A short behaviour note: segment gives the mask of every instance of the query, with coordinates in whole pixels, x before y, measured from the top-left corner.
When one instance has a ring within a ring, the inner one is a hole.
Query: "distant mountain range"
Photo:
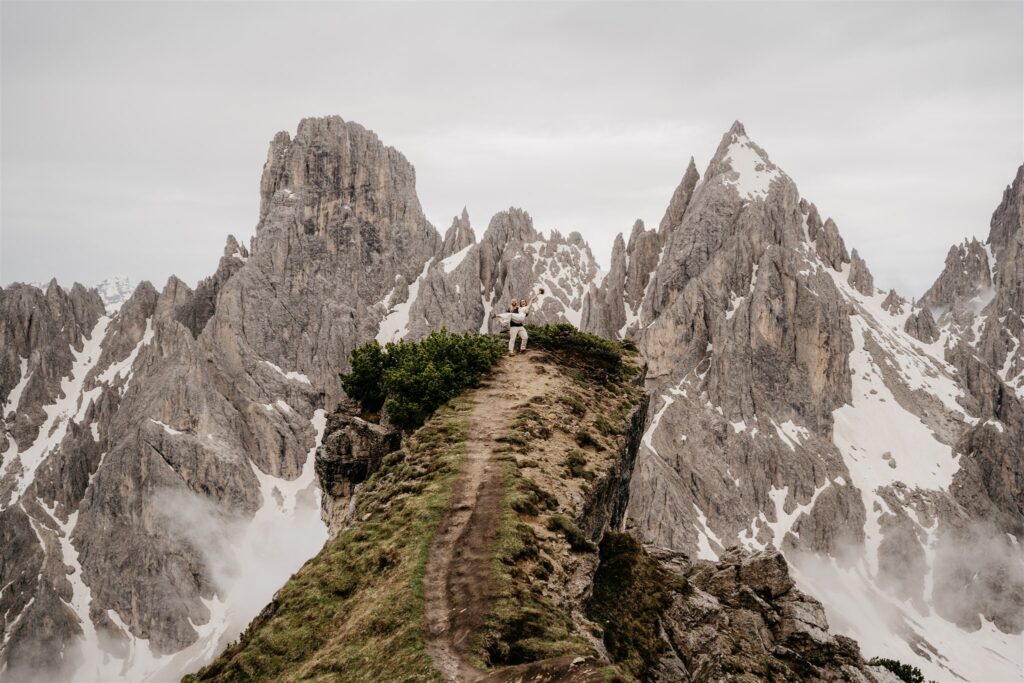
[[[92,286],[98,293],[107,313],[111,314],[119,310],[122,305],[131,295],[134,289],[129,278],[125,276],[115,276],[103,280]],[[37,288],[45,293],[51,283],[30,282],[29,285]]]

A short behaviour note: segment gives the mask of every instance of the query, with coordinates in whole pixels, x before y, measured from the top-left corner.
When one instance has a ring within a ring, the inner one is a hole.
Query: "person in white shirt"
[[[530,312],[534,303],[538,300],[540,294],[543,294],[543,287],[538,292],[533,294],[529,303],[525,298],[518,301],[513,298],[505,313],[497,313],[493,316],[501,319],[503,323],[509,325],[509,354],[514,356],[516,339],[521,337],[520,351],[524,352],[527,346],[528,334],[525,327],[526,317]]]

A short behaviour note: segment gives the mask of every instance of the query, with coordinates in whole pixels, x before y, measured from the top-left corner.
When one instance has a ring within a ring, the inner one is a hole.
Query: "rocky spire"
[[[939,331],[929,308],[925,307],[916,310],[910,315],[907,318],[904,325],[904,330],[913,337],[927,344],[931,344],[939,339]]]
[[[882,308],[894,316],[903,314],[905,306],[908,302],[893,289],[890,289],[882,304]]]
[[[585,299],[580,328],[584,330],[612,339],[617,338],[626,322],[626,312],[624,303],[627,274],[627,262],[626,245],[620,232],[613,243],[609,270],[599,288],[591,282]]]
[[[445,235],[441,249],[441,258],[446,258],[460,251],[471,244],[475,243],[475,235],[471,226],[467,209],[465,207],[460,216],[454,217],[451,225]]]
[[[681,180],[674,192],[664,215],[659,225],[658,232],[664,242],[671,230],[680,223],[692,196],[695,187],[699,180],[699,174],[692,156]]]
[[[1020,227],[1024,222],[1024,163],[1019,167],[1011,184],[1005,188],[1001,202],[994,212],[990,224],[990,230],[987,242],[997,256],[1020,234]]]
[[[835,270],[840,270],[844,264],[850,261],[845,244],[836,224],[832,219],[828,218],[818,232],[815,241],[818,253],[824,262]]]
[[[988,253],[984,246],[975,239],[952,246],[946,256],[944,270],[935,282],[920,299],[920,305],[937,308],[948,309],[967,302],[992,285],[991,268]]]
[[[490,221],[481,241],[480,279],[486,291],[495,288],[499,274],[497,266],[509,245],[538,241],[541,237],[539,232],[534,228],[532,219],[527,212],[519,208],[512,207],[507,210],[496,213]]]
[[[848,282],[852,287],[865,296],[874,296],[874,288],[873,277],[867,265],[854,248],[850,256],[850,268],[848,276]]]
[[[817,237],[823,226],[817,207],[814,203],[810,203],[806,219],[808,234],[809,238],[812,242],[816,241]]]

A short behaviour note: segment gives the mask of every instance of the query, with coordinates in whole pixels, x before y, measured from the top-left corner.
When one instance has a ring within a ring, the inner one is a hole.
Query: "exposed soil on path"
[[[483,681],[576,681],[595,680],[596,670],[592,662],[581,658],[564,657],[487,672],[474,663],[473,636],[482,626],[487,616],[493,589],[493,546],[502,519],[503,468],[494,455],[498,437],[506,434],[520,407],[544,395],[559,380],[555,375],[537,370],[538,351],[503,358],[489,380],[471,393],[472,408],[462,469],[456,481],[451,501],[429,550],[423,582],[427,628],[427,650],[446,681],[470,682]]]

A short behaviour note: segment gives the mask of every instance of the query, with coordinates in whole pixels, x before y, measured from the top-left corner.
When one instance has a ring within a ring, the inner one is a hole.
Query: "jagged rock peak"
[[[991,266],[986,248],[974,238],[952,246],[947,254],[943,271],[933,285],[921,298],[921,306],[945,308],[962,301],[969,300],[983,290],[992,287]]]
[[[725,133],[705,175],[705,181],[721,176],[723,183],[733,187],[741,198],[749,200],[767,198],[772,182],[784,175],[780,169],[771,162],[766,152],[749,138],[742,123],[735,121],[729,130]]]
[[[465,207],[460,216],[455,216],[450,227],[444,237],[441,250],[441,258],[446,258],[475,243],[476,239],[470,221],[467,209]]]
[[[590,249],[589,245],[580,232],[574,230],[569,233],[565,240],[565,243],[589,251]]]
[[[904,307],[907,303],[905,299],[897,293],[894,289],[890,289],[885,299],[882,304],[882,308],[893,315],[901,315],[904,311]]]
[[[849,259],[851,264],[848,277],[848,281],[857,291],[866,296],[872,296],[874,293],[874,288],[873,277],[866,263],[860,256],[857,250],[853,249]]]
[[[46,285],[43,290],[47,297],[58,298],[64,296],[64,292],[56,278],[54,276]]]
[[[634,223],[630,233],[630,241],[631,243],[636,239],[638,235],[643,233],[646,229],[643,220],[638,218]],[[621,238],[621,232],[619,236]]]
[[[810,203],[807,215],[807,228],[809,238],[812,242],[816,240],[817,236],[823,225],[820,215],[816,206],[814,203]]]
[[[249,253],[245,246],[244,246],[239,243],[234,235],[229,234],[226,241],[225,247],[223,252],[223,256],[229,258],[235,258],[243,262],[248,259]]]
[[[626,245],[622,233],[618,233],[613,242],[609,274],[614,271],[617,265],[625,269],[626,253]],[[632,241],[636,232],[635,228],[630,239]],[[637,221],[636,225],[640,225],[642,230],[642,221]]]
[[[904,330],[909,334],[919,340],[927,344],[931,344],[938,340],[939,336],[939,330],[931,313],[929,307],[924,307],[913,312],[906,320],[904,326]]]
[[[842,264],[850,262],[850,258],[839,230],[832,218],[827,218],[815,240],[818,253],[824,262],[836,270],[841,270]]]
[[[493,244],[499,243],[504,244],[513,241],[530,242],[539,240],[542,236],[534,227],[532,219],[528,212],[520,208],[512,207],[506,210],[500,211],[492,217],[485,232],[483,241]],[[557,231],[553,231],[553,238]]]
[[[680,223],[692,197],[693,191],[700,178],[692,155],[679,185],[675,190],[664,215],[659,225],[658,233],[663,237],[676,226]],[[644,223],[637,221],[642,228]],[[636,231],[636,225],[634,225],[634,234]]]
[[[373,132],[354,122],[347,122],[338,116],[302,119],[294,138],[279,132],[271,142],[261,181],[261,221],[266,217],[275,198],[285,204],[296,203],[304,209],[303,223],[312,223],[322,231],[332,218],[350,213],[359,219],[375,224],[383,237],[388,238],[397,226],[427,228],[436,233],[425,220],[415,189],[415,171],[411,163],[398,151],[383,144]]]
[[[168,279],[158,298],[156,313],[158,318],[173,317],[178,308],[186,304],[191,301],[194,292],[190,286],[175,275],[171,275]]]
[[[1024,227],[1024,163],[1018,169],[1015,177],[1011,184],[1006,187],[1000,204],[994,212],[990,224],[990,230],[988,242],[993,251],[997,255],[1005,248],[1015,234]]]

